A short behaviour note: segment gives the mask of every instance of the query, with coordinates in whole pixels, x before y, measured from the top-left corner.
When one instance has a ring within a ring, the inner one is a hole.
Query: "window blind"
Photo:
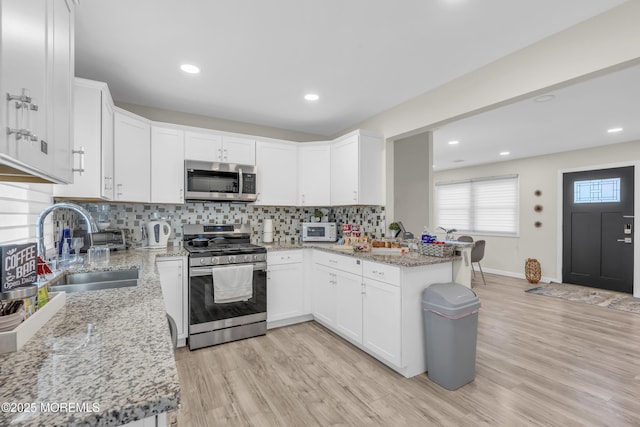
[[[459,231],[474,233],[483,233],[513,235],[518,235],[519,213],[519,206],[518,175],[513,175],[499,177],[481,178],[454,182],[436,183],[436,224],[447,229],[455,228]]]
[[[34,184],[3,182],[0,186],[0,245],[5,244],[35,242],[36,227],[38,214],[53,202],[53,189],[51,184]],[[52,221],[49,217],[45,226],[45,247],[53,247],[53,232]]]

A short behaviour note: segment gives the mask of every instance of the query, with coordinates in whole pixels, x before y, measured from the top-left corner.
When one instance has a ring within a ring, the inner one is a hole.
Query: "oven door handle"
[[[212,275],[212,269],[217,268],[223,268],[232,266],[237,265],[243,265],[241,264],[230,264],[228,265],[219,266],[201,267],[191,267],[189,272],[189,276],[192,277]],[[253,266],[254,271],[266,271],[267,267],[267,262],[260,262],[258,263],[254,263]]]

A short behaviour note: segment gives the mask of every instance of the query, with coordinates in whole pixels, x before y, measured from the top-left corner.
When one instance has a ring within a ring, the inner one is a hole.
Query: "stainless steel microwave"
[[[337,239],[337,228],[335,222],[312,222],[310,223],[303,223],[302,228],[302,240],[305,242],[335,242]]]
[[[256,184],[257,166],[186,160],[185,165],[185,200],[204,201],[235,201],[254,202],[257,197],[257,188]]]

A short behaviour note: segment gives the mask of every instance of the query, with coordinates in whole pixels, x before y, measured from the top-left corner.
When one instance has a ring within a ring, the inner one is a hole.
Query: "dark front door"
[[[633,166],[563,174],[563,282],[629,293],[633,293],[633,254],[634,170]]]

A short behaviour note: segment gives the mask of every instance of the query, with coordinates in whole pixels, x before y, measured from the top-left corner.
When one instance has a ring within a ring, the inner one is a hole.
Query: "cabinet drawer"
[[[362,260],[353,257],[340,255],[322,251],[314,251],[314,262],[323,265],[336,269],[359,275],[362,275]]]
[[[367,261],[364,261],[363,270],[363,275],[364,277],[373,279],[398,286],[400,286],[400,269],[399,267]]]
[[[303,254],[302,250],[286,250],[282,251],[268,252],[267,255],[267,263],[270,265],[274,265],[296,263],[301,263],[303,260]]]

